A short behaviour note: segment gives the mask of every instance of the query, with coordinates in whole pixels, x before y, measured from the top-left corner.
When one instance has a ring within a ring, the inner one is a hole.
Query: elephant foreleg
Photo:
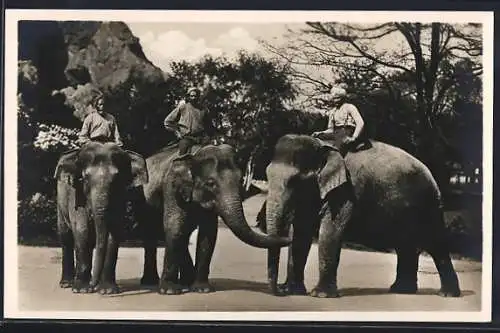
[[[217,215],[210,215],[204,217],[199,225],[199,229],[197,242],[195,271],[196,273],[195,281],[191,289],[196,292],[203,293],[208,293],[214,291],[214,287],[210,285],[208,278],[210,269],[210,265],[214,250],[217,237],[218,228],[217,221]]]
[[[152,211],[151,214],[143,214],[142,217],[151,216],[152,221],[140,221],[139,225],[141,238],[143,243],[144,251],[144,260],[143,275],[141,279],[141,285],[146,286],[157,286],[159,281],[157,263],[157,248],[158,232],[161,232],[160,227],[162,224],[160,214],[155,214]],[[154,217],[158,216],[158,218]]]
[[[288,249],[288,265],[286,282],[280,287],[280,291],[285,294],[300,295],[305,295],[307,292],[304,282],[304,272],[307,259],[312,242],[312,233],[301,225],[297,225],[291,230],[295,229],[292,243]]]
[[[116,283],[116,267],[118,255],[119,245],[119,237],[116,232],[110,232],[108,238],[107,247],[105,257],[104,265],[98,288],[99,293],[104,294],[116,294],[120,292],[119,288]]]
[[[186,218],[182,212],[176,212],[174,208],[166,207],[164,220],[165,222],[164,228],[165,232],[165,249],[163,269],[159,287],[159,293],[162,294],[172,295],[181,294],[183,288],[179,283],[180,266],[185,255],[184,248],[186,238],[189,238],[183,231]]]
[[[184,256],[180,264],[180,272],[179,283],[182,287],[182,292],[184,293],[190,291],[191,286],[194,282],[195,278],[195,270],[193,261],[191,255],[189,251],[189,238],[191,237],[186,237],[184,246],[183,247]]]
[[[68,224],[66,224],[58,214],[58,229],[59,237],[62,249],[62,271],[61,278],[59,284],[61,288],[68,288],[72,286],[74,275],[74,241],[72,232]]]
[[[86,220],[85,222],[77,222],[73,229],[75,243],[76,257],[76,269],[75,276],[72,287],[72,291],[76,293],[89,293],[93,291],[93,289],[90,285],[92,262],[93,243],[90,239],[90,228],[89,224]]]
[[[321,220],[318,243],[319,269],[320,277],[317,285],[311,292],[311,296],[324,298],[329,297],[339,297],[337,285],[337,271],[340,259],[341,243],[341,238],[347,224],[351,218],[353,205],[351,200],[336,200],[340,203],[329,204]],[[342,195],[340,192],[338,195]]]
[[[278,273],[280,257],[280,248],[269,248],[268,251],[267,262],[268,280],[268,284],[270,292],[274,295],[279,296],[283,294],[279,291],[278,283]]]

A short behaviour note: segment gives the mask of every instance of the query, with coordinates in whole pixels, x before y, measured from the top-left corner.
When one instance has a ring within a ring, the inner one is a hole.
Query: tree
[[[345,79],[340,73],[350,72],[352,76],[358,75],[364,77],[364,87],[357,86],[356,94],[376,89],[385,90],[392,103],[404,98],[414,99],[415,106],[415,122],[412,129],[415,133],[414,142],[416,155],[429,165],[435,173],[441,173],[442,162],[440,158],[448,143],[438,122],[442,114],[453,112],[455,92],[462,79],[456,70],[458,63],[468,62],[467,70],[469,74],[480,79],[482,72],[481,58],[482,54],[481,25],[475,24],[463,24],[390,22],[370,25],[336,23],[308,22],[305,28],[298,31],[290,31],[288,45],[282,46],[265,43],[268,49],[282,59],[293,68],[293,76],[306,96],[305,102],[318,106],[316,97],[328,91],[334,82],[340,78]]]
[[[232,61],[224,57],[215,57],[208,56],[195,63],[189,63],[185,61],[172,63],[172,75],[167,81],[171,89],[168,93],[167,99],[174,103],[180,101],[188,87],[195,86],[199,87],[206,86],[203,105],[209,110],[214,130],[210,135],[216,142],[225,142],[234,146],[238,152],[239,162],[244,169],[247,162],[260,164],[265,163],[265,156],[278,137],[286,133],[287,124],[281,115],[287,112],[286,104],[294,99],[295,93],[287,75],[288,68],[276,62],[270,61],[257,55],[241,52],[236,60]],[[174,107],[172,103],[170,111]]]

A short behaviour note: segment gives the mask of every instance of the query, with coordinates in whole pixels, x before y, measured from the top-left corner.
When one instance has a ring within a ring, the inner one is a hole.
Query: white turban
[[[187,92],[188,94],[192,92],[193,91],[195,91],[199,93],[201,91],[196,87],[192,87],[188,89]]]
[[[336,97],[345,97],[347,93],[345,89],[339,86],[335,86],[337,87],[333,87],[330,91],[331,96],[335,98]]]

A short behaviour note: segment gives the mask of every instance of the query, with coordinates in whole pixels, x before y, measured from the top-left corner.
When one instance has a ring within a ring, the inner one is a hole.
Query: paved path
[[[19,309],[26,311],[38,310],[51,311],[189,311],[479,311],[481,304],[481,263],[458,260],[454,261],[464,295],[460,298],[442,298],[436,295],[441,284],[432,260],[421,255],[419,273],[419,295],[396,295],[386,292],[395,277],[396,257],[392,254],[343,250],[339,271],[339,287],[344,297],[336,299],[318,299],[306,296],[276,297],[266,293],[266,251],[250,247],[240,241],[226,228],[220,228],[216,248],[212,262],[210,279],[217,291],[208,295],[191,293],[178,296],[162,296],[151,290],[139,289],[139,280],[142,274],[143,253],[141,248],[120,248],[117,270],[117,280],[123,291],[121,295],[103,296],[97,294],[85,295],[74,295],[67,289],[59,289],[58,284],[60,276],[60,248],[18,247],[19,259]],[[317,281],[318,272],[317,261],[317,247],[313,244],[306,268],[306,288],[311,289]],[[286,248],[281,254],[280,271],[281,280],[285,278]],[[160,248],[158,255],[159,268],[162,267],[163,252]],[[195,232],[189,250],[194,254]],[[248,216],[252,224],[253,216]]]

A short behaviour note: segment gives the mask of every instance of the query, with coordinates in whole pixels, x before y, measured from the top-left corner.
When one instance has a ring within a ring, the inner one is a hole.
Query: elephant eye
[[[215,179],[208,179],[205,184],[208,187],[212,187],[212,188],[216,186],[217,185]]]

